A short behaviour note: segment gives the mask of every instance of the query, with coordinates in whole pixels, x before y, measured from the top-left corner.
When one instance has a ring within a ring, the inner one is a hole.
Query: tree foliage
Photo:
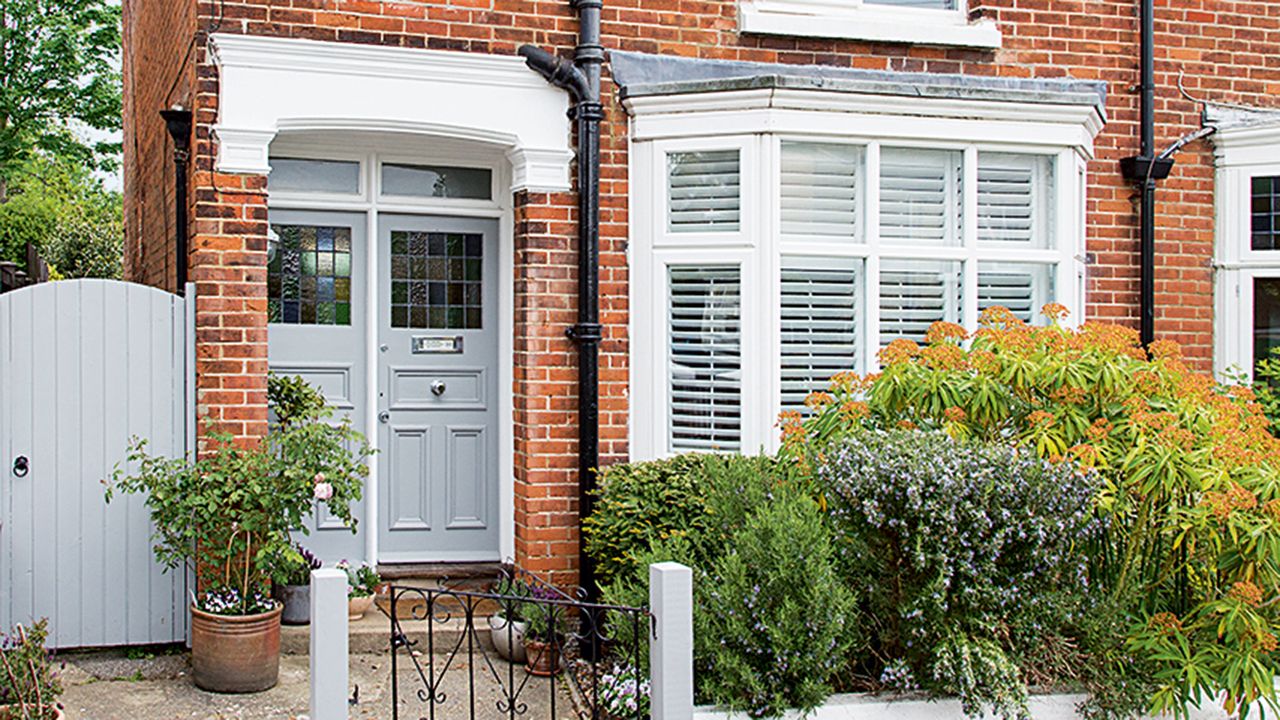
[[[104,142],[90,143],[80,136],[84,127],[110,132],[120,128],[122,113],[120,74],[116,67],[121,45],[121,9],[107,0],[3,0],[0,4],[0,178],[6,180],[38,151],[94,168],[114,165],[119,145]]]
[[[119,278],[122,272],[123,232],[122,200],[118,192],[108,191],[88,168],[71,161],[59,160],[37,153],[24,161],[19,171],[13,174],[8,201],[0,204],[0,261],[25,262],[25,248],[28,242],[35,246],[42,257],[63,277]]]

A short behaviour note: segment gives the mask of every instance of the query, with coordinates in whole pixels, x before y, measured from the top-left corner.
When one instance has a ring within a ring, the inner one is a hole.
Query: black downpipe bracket
[[[598,354],[603,332],[599,318],[599,174],[600,123],[603,118],[603,107],[600,100],[601,72],[605,56],[600,41],[600,16],[603,0],[572,0],[579,17],[579,40],[572,63],[533,45],[523,45],[518,51],[528,65],[553,84],[570,92],[575,103],[569,115],[576,122],[577,146],[578,232],[578,321],[567,334],[579,347],[579,522],[592,514],[599,459],[599,375]],[[595,564],[586,552],[584,535],[579,531],[579,582],[589,603],[600,599]]]
[[[190,156],[190,142],[192,126],[192,112],[185,109],[176,107],[160,112],[174,144],[173,160],[175,168],[175,261],[176,291],[178,295],[184,295],[188,276],[188,262],[189,258],[188,241],[188,167]]]

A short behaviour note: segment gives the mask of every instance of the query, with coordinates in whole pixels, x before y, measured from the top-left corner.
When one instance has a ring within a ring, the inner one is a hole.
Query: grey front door
[[[498,560],[498,328],[497,221],[442,217],[380,215],[379,220],[379,476],[379,560],[385,562]]]
[[[268,350],[270,371],[281,375],[299,376],[320,389],[338,416],[350,416],[355,429],[364,431],[366,386],[365,355],[367,306],[365,300],[366,215],[357,213],[275,210],[270,211],[271,235],[268,248]],[[364,556],[363,534],[371,530],[361,524],[359,537],[322,507],[308,522],[309,537],[295,538],[330,564],[344,558],[359,558]],[[354,518],[365,518],[363,501],[351,507]]]

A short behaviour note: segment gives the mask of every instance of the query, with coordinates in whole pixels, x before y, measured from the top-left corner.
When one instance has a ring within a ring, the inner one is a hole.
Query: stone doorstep
[[[389,650],[391,626],[387,616],[376,610],[372,610],[362,618],[349,623],[349,654],[386,654]],[[444,622],[438,620],[432,623],[433,642],[430,646],[435,654],[452,653],[456,647],[464,654],[467,650],[467,639],[464,634],[464,621],[455,618]],[[289,655],[309,655],[311,627],[283,625],[281,629],[281,653]],[[428,651],[427,624],[424,620],[407,620],[401,620],[400,627],[411,642],[416,642],[415,650],[424,653]],[[476,631],[471,639],[477,652],[483,649],[491,652],[493,648],[489,635],[487,618],[476,617]]]

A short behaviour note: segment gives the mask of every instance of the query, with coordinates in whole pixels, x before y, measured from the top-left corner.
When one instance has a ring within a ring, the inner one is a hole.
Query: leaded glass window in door
[[[482,328],[483,236],[479,234],[403,231],[392,231],[391,237],[390,272],[391,296],[391,326],[397,328],[452,329],[461,330]]]
[[[351,227],[291,224],[275,224],[268,242],[268,317],[270,323],[310,325],[351,325]]]

